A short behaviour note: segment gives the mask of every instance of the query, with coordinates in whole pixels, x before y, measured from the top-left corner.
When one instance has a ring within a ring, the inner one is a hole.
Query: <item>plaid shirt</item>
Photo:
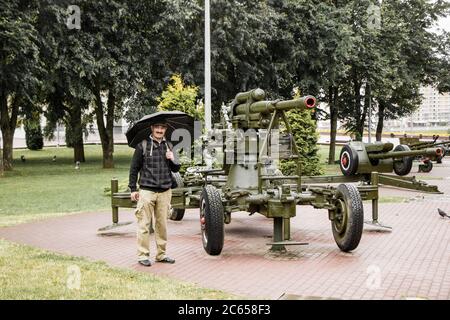
[[[168,148],[167,142],[164,140],[160,143],[149,137],[147,140],[147,144],[144,158],[142,142],[136,146],[130,169],[129,180],[129,187],[132,193],[137,190],[136,185],[137,178],[139,172],[139,185],[141,189],[146,189],[156,191],[164,191],[170,189],[172,185],[172,177],[171,172],[179,172],[180,165],[169,160],[167,160],[165,155]]]

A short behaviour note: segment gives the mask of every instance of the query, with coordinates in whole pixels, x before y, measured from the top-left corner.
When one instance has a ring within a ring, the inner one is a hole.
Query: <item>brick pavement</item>
[[[61,217],[0,229],[0,238],[57,252],[106,262],[112,265],[170,277],[252,298],[309,297],[355,299],[399,299],[413,297],[432,299],[450,299],[450,219],[444,220],[437,213],[438,207],[450,213],[450,180],[430,180],[439,185],[447,195],[418,197],[407,203],[380,203],[380,221],[393,227],[393,232],[383,232],[366,225],[359,247],[351,253],[342,253],[334,242],[326,210],[316,210],[310,207],[297,207],[297,217],[293,218],[291,228],[293,240],[310,243],[306,246],[291,246],[284,255],[269,253],[266,243],[272,240],[272,220],[259,215],[249,216],[245,213],[234,213],[231,225],[226,225],[225,245],[221,255],[214,257],[207,255],[202,247],[197,210],[188,210],[182,222],[169,221],[169,237],[168,254],[178,260],[174,265],[156,264],[149,268],[140,267],[136,262],[135,223],[103,234],[96,234],[96,229],[111,223],[110,212],[85,213]],[[134,220],[132,211],[121,211],[120,221]],[[404,192],[393,189],[382,192],[391,195]],[[370,204],[365,206],[366,219],[370,218]],[[437,174],[448,174],[444,167],[442,173],[436,170]],[[156,247],[152,241],[153,254]]]

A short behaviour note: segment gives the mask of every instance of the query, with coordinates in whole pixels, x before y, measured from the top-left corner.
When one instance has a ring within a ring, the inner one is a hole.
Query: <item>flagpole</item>
[[[211,66],[210,43],[210,0],[205,0],[205,45],[204,43],[205,59],[204,73],[205,79],[205,125],[207,131],[211,130],[212,126],[211,121]]]

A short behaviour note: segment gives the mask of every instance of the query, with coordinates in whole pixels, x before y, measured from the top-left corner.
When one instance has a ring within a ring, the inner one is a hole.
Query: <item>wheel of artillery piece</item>
[[[359,161],[358,153],[357,152],[354,148],[349,145],[344,145],[341,151],[340,156],[340,168],[342,173],[346,176],[350,176],[355,175],[358,169]]]
[[[422,172],[427,173],[431,172],[433,167],[433,164],[431,160],[427,159],[425,160],[424,160],[422,165],[420,165],[420,168]]]
[[[442,164],[442,160],[445,156],[446,151],[443,147],[439,147],[440,150],[441,148],[441,155],[439,156],[437,156],[436,161],[438,164]]]
[[[359,243],[362,235],[364,219],[362,199],[356,186],[349,184],[341,184],[337,187],[336,194],[336,198],[334,202],[336,209],[331,214],[335,218],[331,221],[333,236],[336,243],[341,250],[345,252],[348,252],[355,249]]]
[[[219,191],[213,185],[208,185],[203,188],[200,200],[200,220],[203,246],[206,252],[210,255],[219,255],[222,250],[224,242],[224,209]]]
[[[170,220],[176,221],[180,221],[182,220],[184,216],[185,210],[184,208],[172,208],[171,206],[170,210],[169,215]],[[177,173],[173,173],[172,171],[172,175],[175,180],[177,184],[177,188],[180,188],[184,186],[183,178],[181,176],[177,171]]]
[[[394,171],[397,175],[402,176],[409,174],[412,168],[413,162],[413,157],[409,156],[405,156],[400,159],[394,159],[394,162],[393,167]],[[406,145],[397,145],[393,151],[410,151],[410,148]]]

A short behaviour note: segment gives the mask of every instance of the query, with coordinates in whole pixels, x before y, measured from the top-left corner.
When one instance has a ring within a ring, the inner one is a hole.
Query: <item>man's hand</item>
[[[174,161],[174,155],[172,151],[168,150],[166,153],[166,158],[169,160]]]
[[[131,199],[133,202],[137,202],[139,199],[139,192],[132,192],[131,195]]]

